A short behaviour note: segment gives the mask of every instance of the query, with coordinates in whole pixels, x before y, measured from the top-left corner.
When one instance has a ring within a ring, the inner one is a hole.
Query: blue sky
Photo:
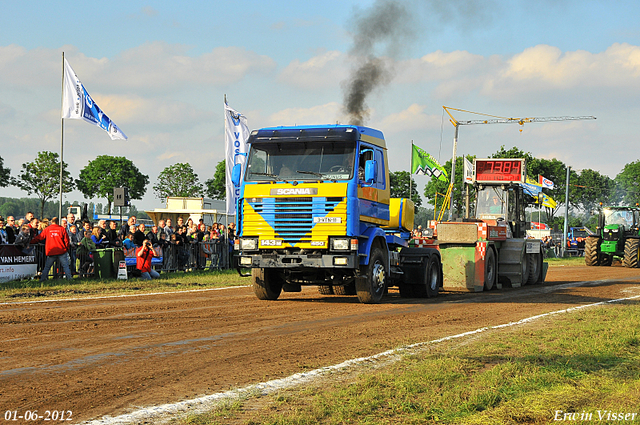
[[[61,55],[62,51],[95,101],[130,138],[127,142],[111,141],[103,131],[81,121],[65,121],[65,159],[74,177],[97,154],[125,155],[152,181],[144,199],[135,203],[138,208],[149,209],[163,206],[150,189],[162,169],[177,162],[189,162],[203,181],[210,177],[224,155],[222,100],[226,93],[230,105],[247,116],[250,127],[344,122],[343,87],[354,62],[349,55],[356,23],[381,1],[328,1],[320,2],[252,1],[221,2],[113,1],[106,6],[94,3],[47,1],[1,2],[0,27],[0,155],[15,176],[24,162],[31,161],[40,150],[60,151]],[[637,101],[640,90],[640,6],[637,2],[571,1],[398,1],[412,16],[401,29],[411,34],[392,48],[383,43],[374,52],[388,57],[394,71],[392,80],[368,96],[369,117],[366,124],[384,131],[389,145],[392,171],[407,169],[411,140],[445,162],[450,158],[453,128],[442,116],[442,105],[508,117],[596,115],[598,120],[527,125],[521,133],[516,125],[471,126],[460,129],[459,153],[488,156],[502,146],[515,146],[541,157],[559,159],[577,169],[591,168],[613,177],[628,163],[638,160]],[[27,196],[18,188],[2,189],[5,196]],[[83,200],[81,193],[73,191],[66,200]],[[476,118],[458,112],[457,119]]]

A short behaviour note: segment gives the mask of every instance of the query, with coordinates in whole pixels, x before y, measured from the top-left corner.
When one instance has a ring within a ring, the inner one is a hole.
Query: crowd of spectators
[[[212,243],[218,244],[218,251],[225,250],[231,253],[235,236],[235,223],[230,223],[227,230],[223,224],[215,223],[211,226],[206,226],[202,218],[198,224],[189,218],[185,223],[183,217],[178,217],[174,227],[171,219],[162,219],[148,230],[144,223],[137,223],[137,218],[132,216],[118,228],[118,222],[103,220],[93,223],[88,220],[79,221],[72,212],[60,220],[56,217],[50,220],[46,218],[39,220],[32,212],[28,212],[23,219],[16,221],[14,216],[0,217],[0,244],[14,244],[25,253],[34,254],[33,244],[45,244],[46,260],[42,276],[47,276],[52,264],[57,260],[63,269],[67,279],[76,274],[87,275],[93,262],[92,253],[98,249],[109,248],[121,248],[130,256],[138,258],[138,266],[143,278],[157,277],[157,272],[148,269],[152,258],[172,247],[177,254],[179,263],[185,263],[189,255],[188,246],[202,242],[211,242],[202,246],[203,257],[198,259],[197,268],[203,268],[208,254],[212,253],[206,246]]]

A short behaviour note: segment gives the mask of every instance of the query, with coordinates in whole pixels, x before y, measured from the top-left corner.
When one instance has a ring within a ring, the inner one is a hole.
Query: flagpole
[[[413,139],[411,142],[412,147],[411,148],[410,159],[409,178],[409,199],[412,199],[412,182],[413,162]]]
[[[62,215],[63,184],[63,155],[64,133],[64,118],[61,118],[61,135],[60,158],[60,171],[59,194],[59,210],[58,215],[59,223],[61,223]],[[64,50],[62,53],[62,76],[61,99],[61,106],[64,101],[64,75],[65,71],[64,66]]]
[[[228,195],[226,185],[226,174],[225,177],[225,228],[228,233],[228,212],[227,208],[228,202]],[[226,155],[227,157],[226,150],[226,111],[227,110],[223,111],[223,116],[225,132],[225,162],[226,160]],[[225,93],[224,96],[224,104],[227,105],[227,98]],[[225,175],[228,166],[229,165],[225,163]]]

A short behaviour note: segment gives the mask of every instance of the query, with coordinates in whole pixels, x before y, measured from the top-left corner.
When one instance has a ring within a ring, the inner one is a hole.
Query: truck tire
[[[535,254],[528,254],[528,266],[529,274],[527,280],[527,284],[531,285],[537,283],[540,279],[540,275],[542,271],[542,258],[540,252]]]
[[[488,291],[493,289],[497,274],[497,266],[495,254],[491,246],[487,247],[485,262],[484,285],[484,290]]]
[[[625,267],[632,268],[638,268],[638,261],[640,245],[640,240],[636,239],[627,239],[625,242],[625,249],[623,262]]]
[[[439,257],[435,255],[431,255],[428,262],[427,273],[425,280],[425,285],[427,293],[427,298],[432,298],[437,297],[439,292],[439,288],[442,284],[441,277],[441,263]]]
[[[380,303],[385,291],[386,281],[386,264],[384,255],[382,249],[376,246],[372,248],[368,266],[362,266],[363,278],[356,278],[356,290],[359,301],[367,304]]]
[[[334,287],[331,285],[319,285],[318,288],[318,292],[322,295],[333,295],[334,293]]]
[[[528,281],[529,271],[529,263],[528,259],[529,255],[526,252],[526,250],[523,250],[520,261],[521,261],[521,285],[526,285]]]
[[[589,237],[586,239],[584,252],[585,260],[585,264],[588,266],[600,266],[600,248],[599,250],[600,242],[600,238],[596,237]]]
[[[272,269],[254,268],[252,271],[252,279],[254,292],[258,299],[263,300],[276,300],[281,294],[284,281],[277,275],[277,271]]]

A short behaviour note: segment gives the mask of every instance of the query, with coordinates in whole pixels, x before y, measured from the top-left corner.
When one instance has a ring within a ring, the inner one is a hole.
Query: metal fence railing
[[[152,261],[152,266],[155,270],[165,272],[175,272],[179,271],[188,272],[199,270],[224,270],[232,267],[232,247],[225,238],[211,241],[194,242],[183,245],[168,244],[164,247],[153,246],[157,257]],[[89,277],[94,277],[96,273],[96,264],[101,250],[82,253],[74,249],[69,252],[71,273],[82,278]],[[113,248],[112,275],[116,277],[119,260],[125,260],[129,271],[134,271],[136,263],[135,249],[128,250],[120,248]],[[24,254],[35,255],[37,267],[37,278],[41,275],[46,261],[45,248],[44,244],[35,244],[25,248],[17,246]],[[64,278],[64,273],[57,261],[49,272],[49,276],[55,278]]]

